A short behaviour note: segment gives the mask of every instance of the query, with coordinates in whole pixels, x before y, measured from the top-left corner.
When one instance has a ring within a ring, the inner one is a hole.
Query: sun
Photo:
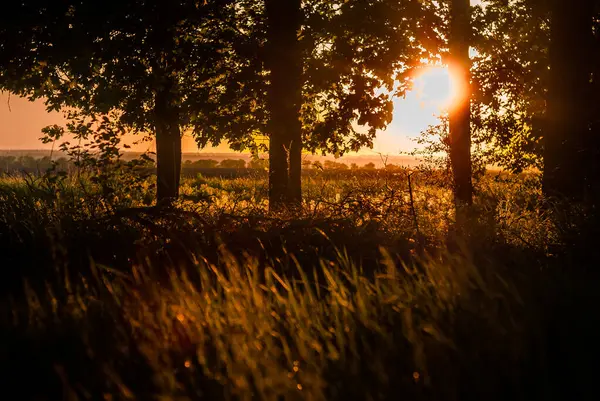
[[[422,107],[433,107],[437,109],[441,112],[447,112],[457,100],[461,92],[459,80],[453,77],[448,67],[436,66],[431,66],[423,69],[414,77],[414,84],[413,89]]]

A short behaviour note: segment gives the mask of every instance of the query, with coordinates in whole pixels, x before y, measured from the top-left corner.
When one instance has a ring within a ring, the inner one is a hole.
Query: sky
[[[388,155],[395,155],[413,150],[417,145],[412,139],[428,126],[437,122],[436,115],[440,115],[440,110],[448,103],[451,91],[451,83],[446,69],[440,68],[432,68],[423,72],[415,81],[414,89],[403,98],[395,98],[393,120],[386,130],[378,133],[373,149],[365,149],[358,153],[365,154],[371,154],[380,153]],[[60,113],[56,112],[50,113],[46,111],[43,101],[30,102],[25,99],[3,92],[0,96],[0,150],[10,150],[50,149],[53,144],[42,144],[40,140],[42,128],[52,124],[63,125],[65,121]],[[202,150],[198,149],[192,137],[186,135],[183,139],[183,152],[228,152],[229,149],[225,143],[217,148],[210,147]],[[154,144],[150,142],[132,149],[142,151],[152,149]]]

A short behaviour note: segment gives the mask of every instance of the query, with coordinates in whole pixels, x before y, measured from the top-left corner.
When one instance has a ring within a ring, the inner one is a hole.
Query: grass
[[[266,183],[261,176],[229,179],[199,177],[184,179],[182,200],[173,211],[145,207],[153,187],[148,182],[132,191],[110,192],[92,182],[71,177],[58,182],[4,178],[0,184],[0,248],[4,256],[0,314],[0,375],[3,391],[23,400],[194,400],[198,399],[331,400],[446,400],[583,399],[593,393],[593,345],[595,341],[594,285],[588,277],[565,268],[565,260],[554,257],[561,229],[550,216],[534,177],[485,176],[480,182],[476,203],[477,217],[465,236],[454,235],[450,191],[434,176],[423,173],[412,176],[412,203],[405,173],[394,176],[374,175],[368,179],[314,174],[304,178],[304,209],[296,215],[267,213]]]

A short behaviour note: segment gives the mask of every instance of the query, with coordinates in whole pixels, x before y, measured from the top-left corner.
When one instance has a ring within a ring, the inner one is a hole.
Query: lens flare
[[[415,76],[413,89],[416,93],[422,107],[435,107],[441,112],[447,112],[459,101],[464,91],[464,85],[450,71],[449,67],[436,66],[432,66],[423,69]]]

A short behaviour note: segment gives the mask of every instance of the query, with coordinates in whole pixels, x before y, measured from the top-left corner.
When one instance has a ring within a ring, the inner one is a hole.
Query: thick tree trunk
[[[269,175],[269,192],[270,208],[275,209],[301,203],[301,159],[302,143],[300,118],[302,79],[302,58],[298,35],[302,21],[301,0],[266,0],[268,53],[267,66],[270,73],[268,95],[268,105],[270,113],[269,129],[269,156],[270,160]]]
[[[157,203],[169,202],[178,198],[179,192],[180,178],[182,158],[181,139],[181,135],[177,110],[172,103],[172,99],[171,86],[166,87],[157,92],[155,100],[155,119],[156,141],[157,175]]]
[[[572,201],[584,201],[590,191],[590,180],[586,179],[590,168],[594,164],[592,132],[590,128],[590,107],[588,103],[591,87],[590,83],[592,64],[591,60],[592,32],[592,0],[582,0],[575,5],[565,0],[552,0],[551,21],[550,78],[544,139],[544,159],[543,190],[546,195]]]
[[[452,76],[456,81],[457,93],[449,114],[450,156],[454,179],[454,191],[457,208],[471,205],[473,196],[471,155],[470,108],[471,91],[470,86],[470,65],[469,46],[471,39],[470,0],[453,0],[451,6],[450,36],[449,40],[450,54],[450,71]]]
[[[596,18],[592,47],[591,50],[593,67],[592,71],[593,77],[588,101],[591,124],[588,147],[591,151],[589,153],[589,164],[588,173],[590,180],[592,203],[596,209],[596,213],[600,214],[600,19]],[[600,12],[600,3],[594,12],[597,17]]]

